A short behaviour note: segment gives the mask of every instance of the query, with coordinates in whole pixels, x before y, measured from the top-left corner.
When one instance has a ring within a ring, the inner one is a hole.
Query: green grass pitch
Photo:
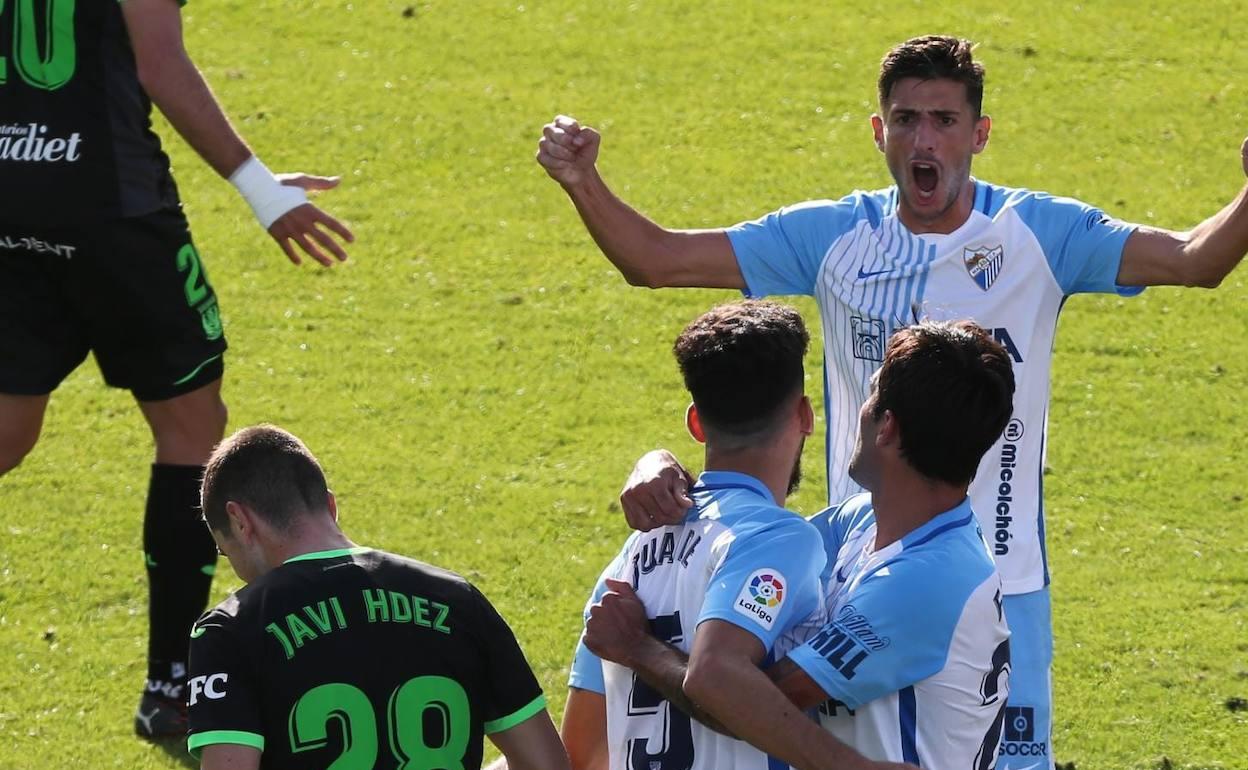
[[[1230,0],[1166,5],[1109,2],[844,3],[658,0],[584,2],[405,0],[195,0],[184,9],[188,46],[242,132],[271,168],[343,174],[343,187],[320,200],[357,230],[351,261],[331,271],[290,266],[234,193],[160,123],[207,271],[220,296],[231,346],[225,392],[233,427],[270,420],[298,432],[325,463],[349,534],[359,542],[431,560],[473,578],[511,620],[559,715],[583,596],[626,533],[613,498],[635,457],[658,444],[700,460],[681,423],[685,397],[668,348],[682,324],[731,292],[632,290],[599,255],[563,194],[532,161],[541,124],[563,111],[603,129],[603,173],[625,199],[668,226],[724,226],[787,203],[888,184],[868,129],[879,56],[896,41],[933,30],[972,37],[989,72],[984,107],[994,118],[993,140],[974,168],[983,179],[1081,197],[1125,219],[1183,229],[1219,209],[1245,183],[1238,147],[1248,130],[1248,5]],[[1057,339],[1046,494],[1056,633],[1054,756],[1081,769],[1248,768],[1248,547],[1247,543],[1248,293],[1242,268],[1215,291],[1155,289],[1134,300],[1083,296],[1068,303]],[[146,599],[139,540],[150,450],[147,432],[128,394],[106,390],[89,363],[55,393],[40,446],[0,487],[0,768],[173,768],[184,760],[131,736],[131,721],[143,674]],[[808,481],[794,505],[811,514],[824,500],[821,439],[807,448]],[[240,585],[223,562],[213,598]],[[810,393],[820,393],[818,349],[809,360]],[[813,322],[813,302],[795,302]]]

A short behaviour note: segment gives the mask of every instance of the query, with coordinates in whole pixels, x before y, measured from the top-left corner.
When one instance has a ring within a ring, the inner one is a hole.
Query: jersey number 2
[[[462,770],[470,732],[468,698],[461,685],[454,680],[439,676],[421,676],[409,680],[394,690],[388,702],[386,728],[390,751],[397,761],[399,770]],[[289,715],[289,736],[292,753],[321,749],[328,745],[328,729],[331,721],[339,723],[343,739],[343,751],[326,770],[372,770],[379,754],[378,721],[372,703],[360,689],[347,683],[330,683],[311,688],[296,702]]]
[[[688,770],[693,766],[694,751],[690,717],[662,698],[660,693],[634,675],[629,703],[628,715],[650,717],[665,711],[666,715],[663,733],[663,743],[654,754],[650,750],[650,740],[645,738],[631,739],[628,744],[628,759],[631,770]],[[650,620],[652,635],[663,641],[671,643],[683,639],[680,612],[669,615],[660,616]]]
[[[76,48],[74,36],[74,20],[75,0],[41,0],[43,19],[37,19],[36,0],[9,0],[13,5],[12,17],[13,41],[12,61],[23,80],[34,87],[51,91],[62,87],[72,79],[76,66]],[[7,82],[8,62],[0,56],[0,84]],[[0,18],[5,10],[6,0],[0,0]]]

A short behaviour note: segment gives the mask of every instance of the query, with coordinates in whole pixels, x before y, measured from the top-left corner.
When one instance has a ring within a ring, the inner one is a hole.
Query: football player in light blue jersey
[[[673,348],[693,400],[686,417],[691,434],[705,445],[706,469],[689,491],[695,502],[683,522],[632,535],[599,581],[587,615],[602,611],[596,604],[625,590],[640,596],[648,610],[636,620],[689,656],[694,682],[701,676],[731,687],[771,687],[758,665],[773,658],[782,635],[822,607],[825,554],[816,528],[782,506],[797,482],[801,449],[813,426],[813,411],[803,391],[803,359],[809,340],[798,312],[769,302],[743,301],[715,308],[688,325]],[[780,764],[759,749],[690,720],[680,688],[674,689],[675,706],[620,664],[603,662],[591,652],[593,639],[583,639],[576,650],[562,732],[574,770],[769,770]],[[805,738],[799,745],[821,758],[821,764],[801,767],[877,767],[789,706],[785,728]],[[783,756],[790,762],[808,756],[792,750]]]
[[[1003,344],[1013,359],[1017,381],[1013,418],[998,443],[985,454],[969,494],[1003,577],[1006,613],[1014,636],[1014,716],[1002,750],[1006,770],[1052,767],[1050,677],[1052,642],[1041,474],[1047,427],[1050,360],[1059,309],[1066,298],[1080,292],[1114,292],[1129,296],[1150,285],[1217,286],[1248,252],[1248,188],[1242,189],[1226,207],[1186,232],[1122,223],[1079,201],[990,184],[970,177],[971,159],[987,145],[992,121],[982,113],[983,73],[966,40],[927,36],[905,42],[884,56],[879,81],[879,113],[870,118],[874,137],[896,183],[888,189],[799,204],[727,229],[690,231],[663,229],[617,199],[596,171],[600,134],[563,115],[545,127],[537,161],[565,188],[602,251],[633,285],[739,288],[749,295],[809,294],[818,300],[824,334],[829,502],[839,501],[859,488],[846,472],[854,441],[854,417],[891,333],[919,319],[973,318]],[[643,529],[678,520],[689,504],[685,474],[668,453],[651,453],[639,463],[622,498],[631,525]],[[1241,165],[1248,174],[1248,144],[1241,146]]]
[[[723,671],[702,672],[692,659],[686,671],[679,653],[646,632],[639,599],[624,586],[604,599],[589,622],[586,636],[605,659],[623,663],[661,692],[682,691],[721,726],[767,751],[805,742],[791,723],[770,723],[773,714],[790,708],[821,705],[819,718],[826,730],[871,759],[909,763],[934,770],[990,770],[996,761],[1009,692],[1010,644],[1002,606],[1001,580],[967,497],[970,480],[984,452],[997,440],[1010,418],[1015,379],[1009,355],[983,328],[967,321],[955,323],[927,322],[900,330],[888,342],[884,362],[860,411],[856,444],[848,470],[868,491],[811,518],[823,536],[828,559],[824,574],[828,603],[823,614],[803,624],[787,639],[800,644],[767,671],[771,681],[727,681]]]

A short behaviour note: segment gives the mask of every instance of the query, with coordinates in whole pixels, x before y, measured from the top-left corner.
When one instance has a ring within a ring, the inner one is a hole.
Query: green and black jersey
[[[143,215],[177,204],[177,192],[170,173],[169,161],[150,125],[150,101],[141,87],[119,3],[114,0],[6,0],[0,3],[0,190],[0,221],[28,225],[70,225]]]
[[[486,599],[462,577],[423,563],[363,547],[298,556],[263,576],[202,616],[192,631],[189,689],[190,748],[195,757],[210,744],[242,744],[260,748],[264,768],[468,768],[480,768],[483,735],[516,725],[544,709],[545,698],[510,629]]]

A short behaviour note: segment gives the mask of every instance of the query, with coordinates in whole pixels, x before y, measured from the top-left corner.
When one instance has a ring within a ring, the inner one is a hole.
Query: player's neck
[[[775,446],[762,447],[728,452],[718,451],[708,444],[706,448],[704,470],[709,471],[724,471],[745,474],[761,481],[772,494],[776,504],[784,507],[792,474],[792,463],[785,464],[777,461],[777,456],[781,454]]]
[[[339,529],[335,521],[328,519],[306,524],[274,545],[271,552],[272,560],[276,565],[305,554],[337,550],[355,547],[354,543]]]
[[[872,491],[872,504],[876,521],[876,550],[882,548],[898,540],[927,523],[933,518],[959,505],[966,497],[967,487],[938,482],[910,471],[882,479],[878,486],[878,491]]]

